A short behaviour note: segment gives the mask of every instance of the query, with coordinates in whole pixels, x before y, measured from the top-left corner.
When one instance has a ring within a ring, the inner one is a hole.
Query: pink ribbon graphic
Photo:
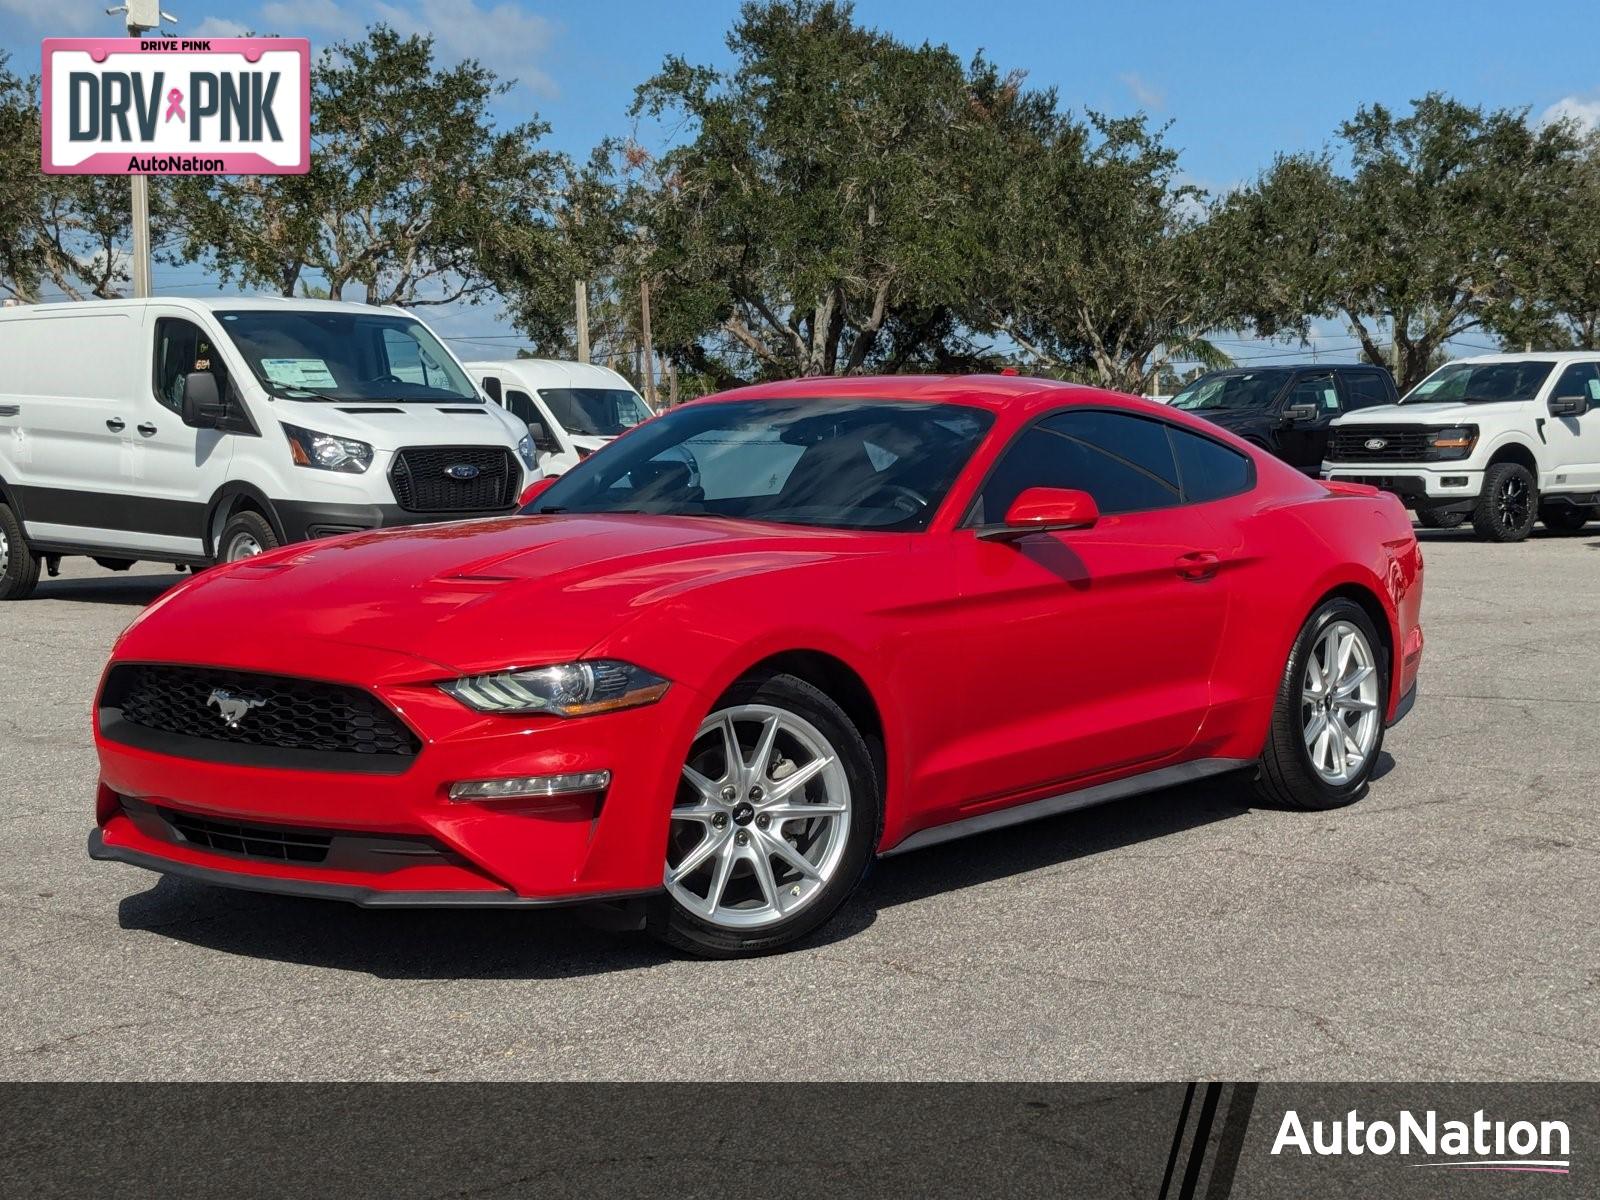
[[[169,105],[163,122],[169,122],[175,117],[181,121],[187,120],[182,106],[183,94],[180,89],[174,88],[168,94]]]

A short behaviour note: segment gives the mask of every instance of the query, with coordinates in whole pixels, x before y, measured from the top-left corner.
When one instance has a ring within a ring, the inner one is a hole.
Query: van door
[[[1540,405],[1541,411],[1536,414],[1548,443],[1551,469],[1541,481],[1541,487],[1551,490],[1589,490],[1600,486],[1600,367],[1592,361],[1569,364],[1561,371]],[[1555,417],[1548,414],[1549,399],[1580,395],[1588,400],[1589,410],[1579,417]]]
[[[527,392],[517,389],[506,389],[504,397],[505,407],[526,425],[533,440],[540,465],[546,475],[560,474],[576,465],[579,455],[556,431],[556,424],[544,408]]]
[[[127,435],[132,441],[135,477],[143,494],[139,534],[148,549],[202,558],[206,554],[205,523],[210,498],[225,481],[234,438],[242,435],[214,429],[198,430],[184,425],[181,414],[185,375],[195,371],[208,371],[217,377],[219,395],[228,396],[230,371],[215,337],[189,314],[151,308],[147,330],[150,359],[145,384],[136,391],[137,422]]]

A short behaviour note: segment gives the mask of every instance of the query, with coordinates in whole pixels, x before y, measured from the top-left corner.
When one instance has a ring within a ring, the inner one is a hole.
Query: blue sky
[[[1047,0],[858,0],[857,18],[907,39],[946,43],[964,57],[981,48],[1004,68],[1025,68],[1033,84],[1057,86],[1064,106],[1121,113],[1142,109],[1171,126],[1191,180],[1214,191],[1252,178],[1278,152],[1319,147],[1360,103],[1378,101],[1399,106],[1433,88],[1485,106],[1528,106],[1537,117],[1557,111],[1600,125],[1600,7],[1591,0],[1543,0],[1515,6],[1477,1],[1298,5],[1280,1],[1064,3]],[[257,31],[310,36],[314,46],[356,34],[372,20],[436,32],[446,57],[474,56],[522,84],[506,105],[507,118],[536,112],[554,127],[549,144],[581,157],[604,135],[631,132],[626,110],[635,87],[672,51],[699,62],[725,62],[724,38],[738,0],[236,0],[167,0],[181,34]],[[41,36],[118,33],[117,18],[102,14],[108,0],[0,0],[0,48],[11,52],[13,68],[37,71]],[[480,309],[449,315],[457,333],[499,327],[491,311]],[[195,271],[157,267],[159,286],[201,282]]]

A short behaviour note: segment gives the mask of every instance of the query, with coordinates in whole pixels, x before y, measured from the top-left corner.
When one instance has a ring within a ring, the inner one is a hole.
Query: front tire
[[[1592,507],[1568,505],[1550,505],[1540,509],[1539,519],[1550,532],[1561,534],[1574,534],[1581,533],[1588,522],[1596,518],[1596,510]]]
[[[1489,541],[1507,543],[1523,541],[1531,532],[1538,510],[1536,480],[1527,468],[1515,462],[1494,463],[1485,473],[1483,488],[1472,516],[1474,528],[1479,537]]]
[[[256,556],[279,547],[280,543],[270,524],[258,513],[246,510],[238,513],[229,519],[218,542],[217,562],[230,563]]]
[[[1302,628],[1285,667],[1257,780],[1257,790],[1269,803],[1308,810],[1331,810],[1355,802],[1364,792],[1382,746],[1387,705],[1389,673],[1382,642],[1365,610],[1348,599],[1336,598],[1321,605]]]
[[[652,903],[646,919],[649,932],[670,945],[700,957],[729,958],[773,952],[810,933],[831,918],[857,887],[874,852],[883,820],[880,785],[867,744],[844,711],[825,694],[798,677],[783,674],[740,682],[719,701],[692,741],[670,819],[664,894]]]
[[[26,540],[20,523],[9,506],[0,503],[0,601],[24,599],[32,593],[37,584],[40,570],[40,560]]]

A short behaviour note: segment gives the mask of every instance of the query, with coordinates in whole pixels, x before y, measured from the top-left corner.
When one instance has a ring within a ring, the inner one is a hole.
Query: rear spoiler
[[[1380,489],[1370,485],[1352,481],[1331,479],[1325,479],[1319,481],[1331,494],[1364,497],[1374,497],[1382,494]]]

